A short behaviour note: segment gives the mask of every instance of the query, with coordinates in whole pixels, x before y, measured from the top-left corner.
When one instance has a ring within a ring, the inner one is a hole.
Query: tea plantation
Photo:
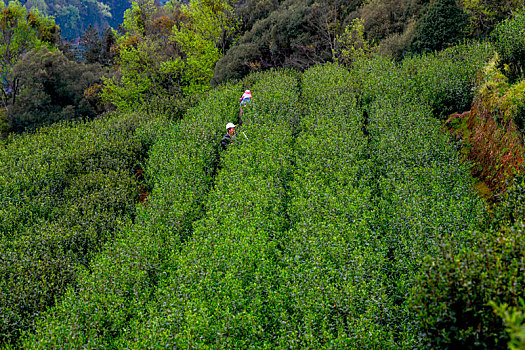
[[[45,129],[28,139],[12,139],[2,147],[1,270],[2,275],[0,340],[2,345],[32,349],[67,348],[139,349],[150,348],[298,348],[393,349],[479,347],[507,348],[501,318],[498,333],[476,333],[476,328],[458,321],[438,296],[453,289],[449,283],[433,284],[435,265],[450,266],[456,256],[467,256],[475,251],[488,215],[484,204],[475,193],[468,166],[460,161],[456,147],[441,130],[443,116],[470,106],[477,76],[493,53],[487,45],[474,44],[396,63],[383,58],[357,60],[349,70],[332,63],[312,68],[303,73],[283,70],[254,74],[235,84],[222,86],[210,92],[178,122],[167,122],[161,115],[124,127],[133,117]],[[245,108],[235,141],[224,151],[219,147],[226,123],[237,120],[238,98],[245,88],[250,88],[255,99]],[[137,180],[152,189],[146,202],[137,204]],[[137,165],[146,162],[144,180],[136,178]],[[439,309],[451,318],[432,319],[433,311]],[[494,303],[513,301],[500,293]],[[494,322],[489,316],[479,322]]]

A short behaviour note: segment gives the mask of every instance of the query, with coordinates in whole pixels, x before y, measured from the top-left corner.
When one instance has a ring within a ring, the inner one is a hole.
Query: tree
[[[112,28],[108,27],[103,33],[101,42],[102,46],[102,63],[106,65],[113,65],[114,55],[113,49],[116,44],[116,36]]]
[[[20,87],[19,78],[9,75],[22,56],[31,50],[46,45],[52,46],[57,44],[59,36],[59,30],[52,19],[41,15],[36,11],[29,11],[17,1],[12,1],[6,6],[4,2],[0,0],[0,75],[3,77],[0,83],[2,90],[2,102],[5,109],[15,103]]]
[[[235,10],[235,15],[239,18],[240,22],[239,29],[237,34],[245,33],[251,30],[255,24],[260,20],[266,18],[282,4],[285,0],[249,0],[245,1],[238,1],[234,4]]]
[[[229,17],[232,8],[226,3],[219,0],[193,0],[186,4],[172,2],[163,7],[157,6],[153,0],[137,0],[126,13],[124,21],[121,27],[122,35],[118,37],[115,48],[118,70],[114,77],[105,80],[103,94],[104,100],[115,104],[118,108],[125,109],[135,108],[154,96],[175,96],[179,98],[200,93],[209,89],[214,67],[221,54],[221,50],[234,27]]]
[[[104,88],[102,92],[102,97],[105,101],[113,104],[122,110],[128,110],[136,108],[144,104],[154,96],[159,96],[174,95],[178,97],[182,97],[182,93],[180,89],[180,72],[182,68],[180,57],[170,58],[162,55],[162,50],[159,44],[149,38],[144,38],[133,45],[121,46],[119,52],[117,60],[118,70],[114,77],[104,79]]]
[[[40,13],[44,15],[48,15],[49,7],[45,0],[28,0],[25,5],[25,7],[29,9],[36,8]]]
[[[218,83],[232,79],[240,79],[254,69],[265,69],[282,66],[300,69],[305,69],[317,63],[331,61],[335,52],[337,43],[335,38],[343,30],[346,19],[359,4],[360,0],[322,0],[318,1],[300,0],[288,0],[267,17],[254,24],[253,28],[242,36],[237,42],[216,65],[213,82]]]
[[[114,51],[117,71],[113,77],[105,79],[102,94],[104,101],[111,103],[123,110],[127,110],[136,108],[155,95],[169,95],[182,96],[180,89],[180,76],[181,64],[179,50],[177,43],[170,39],[172,28],[176,23],[173,19],[166,30],[162,30],[154,23],[161,24],[157,20],[165,15],[161,8],[152,0],[138,0],[133,2],[132,7],[126,11],[123,22],[120,27],[121,35],[117,37]],[[172,11],[169,15],[176,17],[177,11]]]
[[[97,30],[90,24],[89,27],[83,34],[80,40],[80,51],[82,55],[82,61],[89,64],[96,63],[102,63],[102,45],[100,36]]]
[[[101,82],[102,70],[100,65],[88,65],[71,61],[65,57],[63,53],[57,50],[51,52],[45,45],[28,53],[18,62],[10,73],[8,77],[19,82],[19,96],[9,109],[8,118],[10,129],[18,132],[36,129],[41,126],[64,120],[68,120],[88,118],[94,118],[98,113],[97,107],[87,98],[85,91],[96,84]]]
[[[111,12],[113,2],[93,0],[46,0],[48,9],[47,13],[54,15],[57,23],[61,28],[63,37],[69,40],[77,40],[87,30],[89,25],[91,25],[100,31],[107,27],[111,24],[118,25],[118,23],[111,23],[114,16],[120,23],[123,11],[119,15]],[[128,1],[122,1],[126,7],[130,6]],[[32,5],[41,0],[31,0]]]
[[[422,0],[369,0],[358,10],[359,16],[363,21],[366,39],[379,45],[378,52],[383,55],[392,57],[396,59],[401,59],[405,51],[409,49],[414,30],[414,25],[421,15],[422,10],[428,1]]]
[[[507,0],[503,1],[499,0],[462,0],[462,6],[466,14],[468,15],[470,34],[475,37],[481,36],[489,32],[501,21],[515,13],[516,10],[523,6],[523,0]]]
[[[57,22],[60,26],[62,33],[65,38],[73,39],[78,38],[79,34],[83,31],[80,29],[82,25],[80,10],[79,7],[72,4],[65,4],[64,6],[56,7],[55,10],[55,15]]]
[[[232,9],[226,1],[220,0],[191,0],[188,5],[182,7],[182,12],[188,20],[173,28],[173,38],[181,47],[184,68],[182,72],[183,91],[186,95],[197,94],[210,88],[210,81],[213,76],[215,64],[219,60],[226,45],[227,39],[235,30],[236,23],[232,16]]]
[[[318,32],[319,38],[325,46],[329,47],[333,60],[335,60],[339,44],[337,38],[345,29],[345,25],[344,23],[347,17],[361,5],[365,1],[359,0],[318,0],[310,7],[309,14],[310,20],[314,25]]]
[[[351,25],[347,26],[342,34],[337,36],[336,41],[338,45],[338,49],[336,52],[335,57],[338,62],[347,65],[349,65],[358,58],[363,57],[370,57],[377,49],[369,43],[364,36],[364,23],[359,17],[353,21]]]
[[[458,42],[465,37],[468,24],[468,17],[462,9],[456,4],[455,0],[433,0],[429,5],[425,14],[418,23],[415,32],[416,32],[411,44],[412,52],[419,53],[441,50]]]

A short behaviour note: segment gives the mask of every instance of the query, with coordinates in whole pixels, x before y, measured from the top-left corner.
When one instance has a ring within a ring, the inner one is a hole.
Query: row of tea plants
[[[65,292],[69,285],[74,285],[82,268],[86,268],[93,257],[105,243],[117,235],[120,223],[132,221],[136,214],[135,205],[139,198],[142,179],[140,175],[141,163],[145,158],[149,147],[163,126],[163,120],[136,113],[128,116],[111,115],[92,122],[63,123],[42,129],[35,133],[22,136],[12,136],[3,142],[0,148],[0,312],[0,344],[16,343],[20,332],[31,328],[35,320]]]
[[[271,294],[278,282],[275,275],[279,268],[279,254],[286,238],[284,234],[288,224],[286,213],[288,184],[293,160],[293,145],[292,124],[300,118],[300,108],[297,79],[288,72],[274,72],[250,77],[254,83],[251,87],[254,99],[243,113],[243,126],[237,130],[237,139],[222,156],[219,172],[214,180],[214,187],[206,197],[206,216],[193,224],[193,234],[180,251],[170,256],[168,277],[160,283],[154,301],[140,321],[132,325],[130,331],[122,341],[121,346],[130,348],[191,347],[243,348],[272,346],[273,329],[279,326],[279,306],[273,302]]]
[[[232,113],[236,106],[236,98],[239,93],[239,86],[226,86],[211,93],[197,106],[190,108],[182,120],[171,125],[151,149],[146,170],[146,179],[153,189],[146,202],[138,211],[135,223],[124,226],[116,240],[105,247],[91,262],[89,270],[83,271],[75,288],[70,288],[62,299],[38,325],[35,332],[26,336],[24,346],[31,348],[74,347],[94,347],[105,348],[118,347],[119,337],[126,335],[133,320],[146,313],[148,301],[154,297],[157,285],[164,277],[169,266],[168,257],[179,250],[183,242],[193,233],[192,222],[203,215],[203,200],[212,183],[219,156],[218,148],[226,123],[230,121]]]

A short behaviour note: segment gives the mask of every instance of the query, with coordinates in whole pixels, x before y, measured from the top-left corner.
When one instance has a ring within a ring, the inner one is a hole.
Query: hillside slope
[[[235,118],[235,100],[242,86],[227,87],[214,92],[159,140],[150,158],[148,173],[154,187],[147,207],[139,213],[139,223],[126,229],[128,233],[102,251],[72,290],[38,324],[34,334],[27,334],[22,343],[28,348],[70,347],[139,348],[173,347],[292,348],[374,347],[386,349],[424,347],[433,340],[424,336],[426,324],[417,315],[421,265],[426,260],[442,261],[441,246],[453,241],[456,254],[470,247],[476,238],[471,232],[482,223],[485,211],[472,186],[473,179],[435,117],[439,107],[452,108],[471,92],[477,70],[487,61],[487,48],[479,45],[411,60],[399,66],[385,59],[359,61],[350,72],[335,65],[317,66],[302,74],[284,71],[254,74],[242,82],[253,91],[254,101],[246,110],[240,136],[226,152],[217,153],[221,126]],[[453,92],[460,100],[448,96],[458,82],[464,86]]]

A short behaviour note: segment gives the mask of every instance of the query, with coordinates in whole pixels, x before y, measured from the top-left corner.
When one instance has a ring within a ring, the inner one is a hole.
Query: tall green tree
[[[235,22],[231,17],[232,8],[225,0],[193,0],[186,4],[171,2],[164,6],[157,6],[153,0],[138,0],[133,2],[132,7],[126,12],[124,21],[121,27],[123,34],[117,38],[116,46],[118,71],[114,77],[105,80],[103,98],[122,109],[135,108],[154,96],[173,95],[179,98],[200,93],[209,89],[214,67],[220,57],[227,38],[234,30]]]
[[[14,104],[20,88],[20,82],[18,78],[14,77],[10,78],[10,72],[24,54],[35,48],[38,48],[44,45],[54,46],[58,42],[59,36],[59,29],[52,18],[40,15],[37,10],[29,11],[18,1],[11,1],[6,5],[4,1],[0,0],[0,73],[1,79],[0,84],[2,91],[2,104],[5,109]]]
[[[115,61],[117,70],[113,77],[105,79],[102,95],[104,100],[115,105],[120,109],[126,110],[136,108],[154,95],[181,95],[177,79],[178,73],[179,51],[176,43],[169,39],[175,22],[176,12],[166,13],[152,0],[136,0],[125,13],[123,22],[120,27],[122,34],[116,38],[114,50],[116,54]]]
[[[346,27],[344,33],[336,37],[336,41],[338,49],[335,53],[335,58],[337,62],[347,65],[351,65],[357,58],[370,57],[377,49],[364,37],[364,22],[359,17],[352,22],[352,24]]]
[[[221,57],[230,35],[235,32],[236,22],[233,16],[233,9],[225,0],[191,0],[189,4],[181,7],[181,12],[188,19],[173,28],[173,39],[180,46],[184,65],[182,72],[183,92],[188,95],[199,93],[210,88],[210,81],[213,76],[215,64]]]

